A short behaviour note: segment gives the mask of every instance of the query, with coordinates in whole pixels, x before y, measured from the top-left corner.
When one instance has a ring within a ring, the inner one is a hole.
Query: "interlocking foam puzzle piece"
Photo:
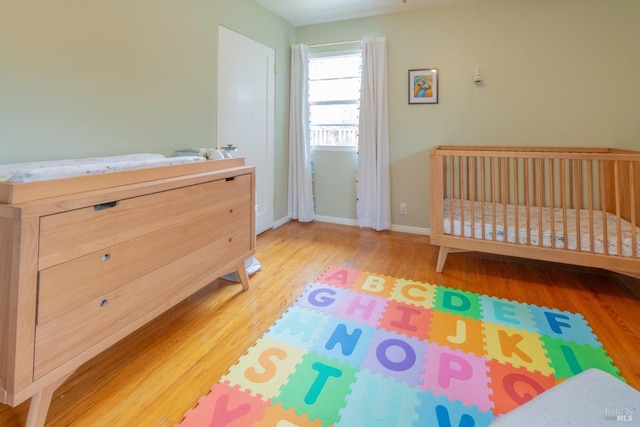
[[[243,390],[249,390],[253,395],[258,394],[270,399],[278,395],[281,386],[286,383],[288,378],[296,369],[296,365],[302,361],[306,351],[303,349],[273,340],[267,337],[262,337],[230,370],[222,379],[232,385],[236,385]]]
[[[459,401],[451,401],[445,396],[436,396],[430,391],[426,391],[419,394],[420,404],[416,411],[418,417],[411,427],[438,426],[457,426],[461,427],[488,426],[495,417],[490,411],[482,411],[474,406],[468,406]]]
[[[340,413],[340,420],[335,427],[378,427],[401,426],[411,426],[416,418],[416,410],[420,402],[418,396],[420,392],[419,387],[413,387],[365,370],[356,373],[356,379],[351,388],[351,392],[346,398],[347,403],[345,407]]]
[[[423,340],[427,339],[429,335],[432,314],[432,310],[420,306],[416,306],[393,300],[390,300],[387,304],[380,320],[378,326],[387,330]]]
[[[442,286],[438,286],[436,290],[434,309],[452,313],[466,317],[470,317],[474,319],[481,319],[482,313],[479,295],[475,293],[449,288]]]
[[[427,349],[424,342],[418,339],[397,334],[386,330],[380,329],[376,330],[368,353],[362,366],[372,372],[377,373],[389,378],[393,378],[397,381],[406,383],[415,386],[419,386]]]
[[[271,401],[262,399],[258,396],[254,396],[248,391],[242,391],[237,387],[232,387],[226,381],[212,386],[208,394],[200,398],[194,408],[188,411],[179,426],[184,427],[218,426],[233,427],[244,427],[253,425],[263,418],[264,411],[271,406]]]
[[[326,327],[327,324],[334,316],[329,316],[298,306],[292,306],[281,316],[267,332],[265,336],[278,341],[300,348],[305,348],[311,346],[320,339],[319,337]]]
[[[317,282],[314,282],[307,286],[294,304],[294,306],[304,307],[311,310],[327,314],[334,314],[339,306],[339,302],[344,300],[349,290],[342,288]]]
[[[354,367],[360,367],[364,362],[365,358],[376,332],[376,328],[337,317],[332,317],[327,320],[326,326],[319,335],[317,340],[309,349],[314,352],[325,357],[337,360],[342,363],[346,363]]]
[[[507,327],[512,327],[525,330],[534,333],[538,332],[535,326],[535,322],[528,305],[521,303],[484,295],[480,295],[480,302],[482,309],[483,321]]]
[[[552,375],[544,375],[539,372],[532,372],[524,368],[502,363],[495,360],[488,360],[490,383],[492,391],[491,399],[494,406],[494,415],[504,414],[527,402],[548,389],[556,385],[560,381]]]
[[[288,379],[287,383],[282,386],[280,394],[273,399],[273,403],[281,403],[284,409],[295,409],[297,414],[308,414],[310,420],[321,419],[324,427],[336,423],[339,419],[339,412],[345,405],[347,396],[350,392],[351,386],[359,369],[313,353],[309,353],[304,356],[302,361]]]
[[[357,322],[367,324],[375,328],[389,300],[376,296],[354,291],[348,291],[345,295],[345,299],[338,303],[338,307],[335,313],[337,316]]]
[[[615,368],[611,359],[602,347],[594,347],[588,344],[581,344],[543,336],[542,339],[556,377],[560,379],[565,379],[570,377],[590,368],[597,368],[622,379],[617,368]]]
[[[299,415],[293,409],[285,410],[282,406],[282,404],[275,404],[265,409],[264,414],[264,418],[251,427],[323,427],[322,420],[318,419],[311,421],[306,414]]]
[[[424,368],[424,373],[421,379],[421,386],[423,391],[429,390],[435,395],[443,395],[452,401],[458,400],[468,406],[474,405],[484,412],[488,411],[493,407],[489,397],[490,393],[488,371],[486,358],[477,356],[434,344],[428,344],[427,356]]]
[[[394,300],[430,309],[434,307],[435,297],[437,286],[416,281],[412,281],[404,279],[397,279],[391,296]]]
[[[472,353],[478,356],[483,356],[486,354],[484,337],[483,322],[475,319],[437,310],[432,310],[432,325],[438,325],[435,327],[431,327],[429,334],[428,341],[454,349],[458,349],[468,353]]]
[[[326,269],[317,280],[318,282],[332,285],[348,289],[352,289],[354,284],[357,282],[359,277],[364,274],[362,271],[335,266],[333,266]]]
[[[353,284],[353,290],[373,295],[379,296],[383,298],[389,298],[395,286],[396,278],[389,276],[379,275],[367,273],[363,273]]]
[[[573,341],[580,344],[586,344],[596,348],[601,346],[591,329],[582,315],[530,305],[529,307],[540,335],[547,336],[554,338],[561,338],[567,341]]]
[[[520,367],[524,367],[532,371],[539,371],[545,374],[552,374],[553,372],[546,354],[543,343],[539,334],[500,325],[495,325],[486,321],[484,324],[484,332],[487,348],[487,358],[494,359]]]

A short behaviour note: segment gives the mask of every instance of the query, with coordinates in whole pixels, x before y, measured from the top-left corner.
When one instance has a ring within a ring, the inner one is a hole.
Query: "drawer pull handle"
[[[228,182],[231,181],[235,180],[235,177],[228,177],[224,180]]]
[[[108,299],[104,299],[100,301],[99,305],[101,308],[106,306],[108,303]]]
[[[102,256],[102,261],[107,261],[111,258],[111,254],[107,253]]]
[[[115,207],[118,203],[118,201],[110,201],[112,202],[101,203],[103,204],[98,204],[93,206],[94,211],[99,211]]]

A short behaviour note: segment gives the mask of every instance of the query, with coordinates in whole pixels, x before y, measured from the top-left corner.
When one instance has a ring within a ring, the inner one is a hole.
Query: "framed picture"
[[[427,68],[425,69],[421,69],[409,70],[408,93],[409,104],[438,104],[438,79],[439,81],[438,69],[432,68]]]

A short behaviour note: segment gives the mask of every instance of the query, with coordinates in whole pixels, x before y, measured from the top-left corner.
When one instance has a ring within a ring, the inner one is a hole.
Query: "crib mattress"
[[[195,156],[173,157],[166,157],[160,154],[145,153],[114,156],[47,161],[0,165],[0,182],[23,183],[98,174],[152,167],[166,166],[205,161],[202,157]]]
[[[604,254],[605,237],[602,211],[592,211],[593,225],[593,246],[592,248],[590,210],[580,210],[579,218],[575,209],[567,209],[566,234],[563,220],[562,208],[553,208],[553,225],[551,218],[551,208],[529,207],[530,219],[527,225],[527,206],[495,204],[495,230],[494,228],[493,203],[473,202],[473,221],[472,216],[471,201],[467,200],[453,199],[453,213],[450,200],[444,199],[444,234],[486,240],[498,241],[524,245],[539,246],[542,238],[542,247],[564,249],[566,245],[567,250],[587,252]],[[617,256],[618,252],[617,219],[615,215],[606,212],[607,254]],[[634,257],[633,246],[632,224],[625,220],[621,220],[621,253],[623,257]],[[640,227],[636,227],[635,233],[636,239],[635,257],[640,257]],[[540,233],[539,215],[542,219],[542,233]],[[507,211],[506,226],[504,212],[505,206]],[[518,223],[516,227],[516,208]]]

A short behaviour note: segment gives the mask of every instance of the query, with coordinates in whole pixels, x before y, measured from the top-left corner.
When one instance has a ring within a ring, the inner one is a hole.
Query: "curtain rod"
[[[314,44],[309,45],[309,47],[318,47],[329,46],[346,44],[359,43],[362,41],[360,40],[348,40],[350,41],[330,42],[326,43]]]

